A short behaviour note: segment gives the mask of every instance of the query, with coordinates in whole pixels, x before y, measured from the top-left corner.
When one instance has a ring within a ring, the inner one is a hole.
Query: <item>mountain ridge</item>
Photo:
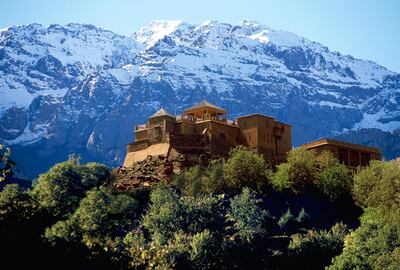
[[[37,24],[13,27],[0,31],[0,141],[14,148],[18,162],[27,153],[44,162],[54,158],[61,161],[69,154],[77,152],[85,159],[100,161],[115,166],[122,163],[126,143],[132,140],[133,126],[142,123],[161,106],[178,115],[185,107],[205,98],[220,106],[228,109],[231,118],[248,113],[257,112],[267,114],[293,125],[293,139],[295,146],[320,137],[337,136],[344,133],[377,128],[383,132],[392,133],[400,129],[400,75],[372,62],[333,52],[323,45],[282,30],[275,30],[251,21],[245,20],[236,25],[209,21],[202,24],[192,24],[181,21],[155,21],[128,36],[119,35],[107,30],[91,25],[73,23],[62,26],[53,24],[46,28]],[[384,153],[388,159],[400,154],[396,151],[389,153]],[[36,176],[30,168],[21,168],[30,176]]]

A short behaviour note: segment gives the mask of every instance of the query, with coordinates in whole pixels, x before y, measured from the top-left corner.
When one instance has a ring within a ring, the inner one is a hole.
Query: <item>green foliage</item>
[[[296,219],[297,222],[301,224],[303,224],[309,220],[310,220],[310,215],[306,212],[304,208],[301,208],[301,209]]]
[[[317,161],[315,152],[302,147],[300,147],[291,150],[288,154],[287,162],[281,164],[277,166],[277,172],[273,175],[272,180],[272,184],[277,190],[292,189],[295,193],[299,193],[304,191],[313,185],[316,171],[317,169]]]
[[[241,239],[245,241],[250,242],[257,236],[262,235],[266,233],[265,229],[263,228],[263,224],[266,220],[269,214],[266,210],[261,209],[258,205],[257,200],[255,196],[249,188],[244,188],[241,194],[236,196],[231,200],[230,204],[230,208],[227,214],[227,220],[233,222],[234,227],[237,232],[237,236]]]
[[[219,200],[214,197],[200,196],[202,197],[179,196],[173,189],[167,188],[159,188],[152,191],[150,198],[151,204],[149,210],[143,218],[143,225],[151,234],[153,239],[160,244],[164,244],[178,232],[183,232],[192,234],[202,231],[207,228],[212,229],[216,227],[220,222],[221,215],[219,211]]]
[[[185,171],[180,175],[179,175],[174,179],[174,183],[177,188],[181,190],[184,194],[191,196],[196,196],[204,193],[202,178],[205,172],[204,168],[199,165],[196,165]]]
[[[67,161],[55,165],[47,172],[40,175],[32,190],[32,195],[39,203],[41,207],[46,209],[55,216],[66,216],[75,210],[79,203],[79,200],[85,196],[86,191],[95,186],[105,183],[109,176],[110,171],[107,167],[101,164],[94,163],[80,164],[79,162],[79,158],[75,156],[71,156]]]
[[[17,184],[9,184],[4,187],[3,192],[0,192],[0,230],[3,230],[9,228],[14,224],[17,224],[31,218],[35,214],[37,210],[38,205],[27,192],[22,190]]]
[[[363,215],[361,219],[361,226],[345,238],[345,246],[342,254],[338,256],[333,260],[333,264],[329,268],[330,270],[343,269],[400,269],[400,209],[395,207],[388,211],[380,208],[375,208],[369,207]]]
[[[223,167],[226,184],[229,188],[236,190],[240,190],[244,187],[249,187],[261,191],[269,182],[269,178],[271,174],[271,171],[266,164],[264,158],[256,153],[242,146],[239,146],[231,150],[229,159],[225,163]]]
[[[12,176],[13,172],[13,167],[15,166],[15,162],[10,159],[11,152],[9,148],[4,147],[4,145],[0,144],[0,182],[4,181],[7,177]]]
[[[208,194],[221,193],[226,189],[223,166],[224,163],[222,159],[218,159],[214,160],[211,160],[209,165],[207,167],[203,167],[199,165],[196,165],[186,170],[181,174],[175,177],[172,182],[174,186],[180,190],[186,195],[192,196],[196,196]]]
[[[118,235],[126,233],[133,226],[138,224],[136,217],[136,213],[138,206],[137,201],[132,197],[122,193],[113,193],[108,189],[103,187],[99,188],[95,187],[87,193],[86,197],[82,199],[77,209],[67,220],[63,220],[56,223],[51,227],[46,230],[46,238],[53,243],[60,239],[68,242],[75,241],[79,241],[89,248],[96,246],[107,248],[107,241],[110,242]]]
[[[222,159],[219,159],[215,160],[211,160],[211,161],[206,171],[206,174],[203,176],[202,181],[204,191],[208,194],[219,193],[223,192],[225,188],[224,172],[223,165],[224,164]]]
[[[337,160],[331,152],[325,151],[318,155],[314,152],[301,147],[293,149],[289,152],[287,162],[278,165],[277,172],[273,175],[272,180],[273,185],[276,189],[281,191],[285,189],[289,189],[296,193],[300,193],[309,190],[314,189],[318,190],[332,201],[345,196],[350,195],[352,184],[352,174],[351,170]]]
[[[128,252],[130,259],[129,263],[132,268],[137,269],[173,269],[176,264],[176,257],[180,250],[176,250],[178,245],[170,244],[161,245],[156,242],[147,242],[142,234],[134,234],[130,233],[125,237],[124,242],[129,245],[127,246]]]
[[[301,265],[305,269],[321,269],[329,264],[332,258],[337,255],[342,251],[344,239],[348,231],[347,226],[339,222],[328,231],[324,230],[317,231],[313,230],[308,231],[306,234],[296,234],[292,236],[288,249],[293,264]]]
[[[363,207],[400,207],[400,165],[394,161],[389,162],[377,161],[372,161],[370,166],[359,169],[355,175],[354,178],[353,197],[358,204]]]
[[[286,212],[282,215],[278,221],[278,225],[282,228],[290,226],[295,220],[295,219],[289,207]]]
[[[351,194],[351,190],[353,181],[352,176],[352,171],[343,164],[338,161],[330,151],[324,151],[318,155],[316,159],[318,168],[315,177],[315,184],[320,191],[324,194],[332,201],[337,199]]]
[[[189,258],[193,265],[195,269],[217,269],[220,265],[221,260],[220,258],[221,252],[221,248],[220,239],[217,239],[216,235],[207,229],[203,231],[196,234],[192,237],[189,244],[190,246],[190,251]]]

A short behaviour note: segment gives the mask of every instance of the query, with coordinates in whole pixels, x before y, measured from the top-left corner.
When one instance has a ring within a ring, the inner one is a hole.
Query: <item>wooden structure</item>
[[[319,153],[325,150],[332,152],[337,159],[344,164],[351,167],[364,166],[368,165],[372,159],[380,160],[382,156],[380,149],[375,147],[370,147],[362,145],[341,141],[329,139],[323,139],[305,144],[302,146],[310,150],[313,149]]]
[[[201,152],[207,152],[214,155],[227,156],[231,148],[240,145],[246,146],[262,155],[272,164],[276,164],[285,160],[287,152],[292,148],[291,137],[291,126],[287,124],[277,121],[271,117],[259,114],[255,114],[238,117],[234,122],[227,119],[227,111],[205,100],[185,110],[182,115],[176,117],[162,108],[154,114],[150,116],[146,124],[135,127],[135,141],[127,145],[127,154],[124,163],[125,167],[132,165],[133,163],[144,159],[149,155],[154,156],[156,155],[168,157],[172,150],[190,154],[192,151]]]

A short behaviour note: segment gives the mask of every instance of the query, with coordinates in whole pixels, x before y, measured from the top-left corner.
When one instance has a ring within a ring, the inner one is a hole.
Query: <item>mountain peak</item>
[[[181,26],[187,24],[180,20],[155,20],[151,21],[149,25],[141,28],[139,31],[132,34],[132,38],[142,43],[144,43],[151,47],[161,39],[177,30]]]

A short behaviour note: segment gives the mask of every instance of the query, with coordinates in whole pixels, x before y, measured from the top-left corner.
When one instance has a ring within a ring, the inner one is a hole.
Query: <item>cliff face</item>
[[[209,21],[197,26],[179,21],[156,21],[127,37],[89,25],[76,24],[43,26],[34,24],[3,29],[0,33],[0,142],[11,146],[21,174],[32,177],[45,170],[55,162],[63,160],[71,153],[79,153],[84,160],[100,161],[113,166],[120,165],[125,155],[125,144],[132,140],[133,126],[146,121],[147,117],[163,106],[172,113],[179,114],[186,107],[203,99],[207,99],[221,107],[228,109],[231,118],[256,112],[270,115],[293,126],[293,144],[297,145],[324,136],[339,136],[344,132],[357,142],[377,145],[373,135],[366,142],[360,129],[375,128],[384,136],[398,139],[400,126],[400,75],[370,61],[361,60],[332,51],[322,45],[288,32],[275,30],[247,20],[235,25]],[[399,148],[384,147],[384,155],[389,158],[399,155]]]

